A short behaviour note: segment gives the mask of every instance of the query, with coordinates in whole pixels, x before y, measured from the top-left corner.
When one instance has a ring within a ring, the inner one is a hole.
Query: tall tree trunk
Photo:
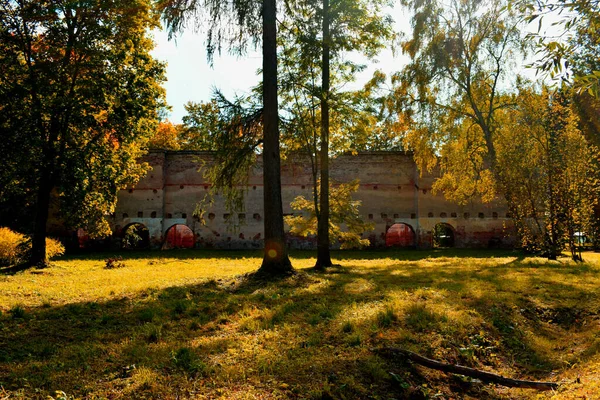
[[[36,210],[32,240],[32,244],[29,262],[29,267],[44,267],[47,265],[46,254],[46,231],[49,212],[51,193],[52,189],[50,168],[45,168],[42,172],[37,193]]]
[[[322,71],[321,116],[321,137],[320,164],[321,168],[320,175],[320,212],[318,220],[317,239],[317,259],[315,268],[319,269],[323,269],[332,265],[330,254],[329,225],[329,135],[329,106],[330,84],[330,40],[329,17],[329,0],[323,0],[323,46]]]
[[[276,20],[276,0],[263,0],[263,7],[263,134],[264,138],[263,151],[264,205],[264,213],[265,249],[263,261],[259,273],[270,276],[290,274],[293,269],[288,256],[285,239],[281,190],[280,161],[279,135],[278,122],[277,54],[276,33],[277,29]]]

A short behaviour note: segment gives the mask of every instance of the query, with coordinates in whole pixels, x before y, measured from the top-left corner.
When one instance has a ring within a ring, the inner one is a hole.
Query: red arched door
[[[182,224],[178,224],[171,227],[167,232],[166,239],[166,244],[165,242],[167,248],[193,248],[195,243],[194,234],[190,228]]]
[[[396,224],[389,228],[386,234],[386,247],[411,247],[415,245],[415,234],[411,226],[406,224],[400,223],[401,224]]]

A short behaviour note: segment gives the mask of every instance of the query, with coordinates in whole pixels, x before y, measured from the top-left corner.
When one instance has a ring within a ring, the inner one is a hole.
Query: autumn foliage
[[[27,261],[28,252],[31,250],[31,241],[27,236],[11,230],[5,227],[0,227],[0,267],[10,267]],[[46,238],[46,256],[47,260],[64,254],[65,248],[60,241],[52,238]]]

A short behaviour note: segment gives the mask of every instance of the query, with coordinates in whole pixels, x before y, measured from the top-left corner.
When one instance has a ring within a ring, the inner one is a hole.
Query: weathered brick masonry
[[[375,223],[375,230],[365,234],[374,246],[381,247],[387,245],[427,247],[433,246],[434,227],[443,224],[455,247],[481,247],[511,245],[514,241],[513,229],[504,202],[499,200],[488,204],[475,202],[462,207],[445,200],[442,194],[432,194],[431,187],[436,176],[425,174],[421,176],[410,154],[398,152],[373,152],[339,156],[331,162],[331,179],[334,184],[360,179],[360,187],[354,198],[362,201],[361,213],[365,220]],[[249,179],[245,201],[245,211],[236,215],[225,209],[223,199],[217,197],[211,207],[205,211],[204,222],[193,216],[197,205],[208,193],[211,184],[204,177],[202,165],[210,164],[212,155],[205,152],[151,152],[144,160],[153,168],[134,188],[120,191],[113,226],[117,236],[132,224],[143,224],[149,231],[151,244],[161,247],[167,241],[173,244],[186,244],[195,243],[195,247],[207,247],[240,249],[261,247],[263,235],[263,195],[261,159],[259,157]],[[309,160],[296,155],[282,162],[282,189],[284,213],[293,214],[290,204],[296,196],[301,195],[310,198],[312,191],[311,173]],[[314,239],[289,238],[293,247],[314,247]],[[231,228],[238,220],[242,222],[236,230]]]

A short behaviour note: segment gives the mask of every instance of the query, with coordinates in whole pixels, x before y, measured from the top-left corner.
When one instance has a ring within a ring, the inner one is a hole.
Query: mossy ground
[[[243,275],[260,266],[260,252],[204,252],[200,251],[123,253],[125,268],[104,269],[106,254],[89,257],[70,257],[54,262],[53,267],[0,277],[0,399],[27,398],[147,399],[204,398],[245,399],[293,398],[386,399],[434,398],[439,399],[600,398],[600,255],[586,254],[587,263],[575,264],[566,258],[553,262],[512,252],[444,251],[333,252],[334,262],[341,264],[322,274],[310,271],[313,253],[293,253],[293,263],[299,274],[273,283],[257,282]],[[478,368],[517,378],[562,382],[558,392],[539,392],[488,385],[416,366],[371,351],[382,346],[399,346],[439,360]]]

